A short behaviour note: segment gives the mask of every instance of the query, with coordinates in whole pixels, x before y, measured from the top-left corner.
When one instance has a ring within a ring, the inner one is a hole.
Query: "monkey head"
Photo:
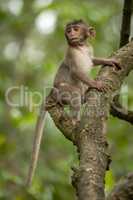
[[[84,45],[84,44],[88,37],[89,38],[95,37],[96,33],[94,28],[89,26],[82,20],[75,20],[71,22],[66,25],[65,31],[65,35],[69,45],[74,46]]]

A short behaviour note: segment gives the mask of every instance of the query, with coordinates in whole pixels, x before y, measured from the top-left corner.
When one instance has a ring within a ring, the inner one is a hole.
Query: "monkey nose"
[[[70,35],[72,38],[75,34],[76,33],[72,30],[71,29]]]
[[[71,38],[74,38],[75,36],[74,32],[73,34],[72,32],[70,35]]]
[[[70,33],[70,37],[73,37],[75,35],[72,33]]]

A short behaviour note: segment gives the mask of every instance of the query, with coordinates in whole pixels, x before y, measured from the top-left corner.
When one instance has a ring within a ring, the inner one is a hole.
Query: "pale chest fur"
[[[93,51],[92,47],[82,46],[78,48],[70,48],[69,51],[70,55],[68,55],[69,57],[68,65],[71,67],[72,64],[73,66],[74,67],[81,70],[82,72],[87,73],[90,71],[93,65],[92,61],[93,55]]]

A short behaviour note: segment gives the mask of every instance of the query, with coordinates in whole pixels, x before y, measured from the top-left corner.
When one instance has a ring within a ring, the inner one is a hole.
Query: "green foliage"
[[[107,1],[103,0],[82,0],[62,0],[45,1],[35,0],[0,0],[0,31],[1,35],[0,40],[1,45],[0,48],[1,52],[0,57],[0,146],[0,200],[62,200],[70,200],[74,199],[74,192],[71,186],[71,175],[70,166],[78,162],[76,151],[70,142],[66,140],[56,128],[49,116],[45,128],[45,133],[41,147],[40,157],[38,166],[32,187],[28,190],[23,187],[29,164],[29,161],[32,144],[33,132],[39,107],[35,105],[41,100],[39,95],[34,92],[39,92],[45,96],[44,91],[49,92],[44,88],[52,86],[53,78],[59,64],[63,58],[66,45],[64,38],[64,26],[69,20],[82,18],[88,23],[95,27],[97,32],[96,40],[91,41],[95,49],[95,54],[99,56],[109,56],[112,52],[118,48],[122,7],[122,2],[118,0]],[[106,188],[107,192],[112,188],[116,180],[122,175],[133,169],[133,165],[132,136],[133,128],[127,124],[117,119],[111,118],[109,121],[108,135],[113,161],[111,167],[112,170],[106,175]],[[131,86],[132,84],[132,77],[127,78],[128,89],[128,105],[132,109],[133,99]],[[11,92],[9,98],[14,103],[19,103],[19,106],[9,105],[5,96],[8,89],[16,86],[20,88]],[[28,102],[21,102],[20,96],[22,91],[28,96]],[[46,27],[52,22],[47,20],[52,18],[54,22],[51,31]],[[48,14],[38,22],[39,17],[43,14]],[[93,71],[92,76],[94,77],[97,71]],[[40,29],[39,22],[44,29]]]

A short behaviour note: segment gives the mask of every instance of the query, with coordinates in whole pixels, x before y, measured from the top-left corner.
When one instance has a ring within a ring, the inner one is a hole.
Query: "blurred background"
[[[42,96],[44,97],[49,87],[51,87],[56,70],[64,56],[66,46],[66,42],[64,36],[64,28],[66,23],[74,19],[82,19],[96,28],[97,34],[96,39],[90,42],[94,45],[95,56],[107,57],[119,48],[119,39],[122,14],[123,0],[117,0],[108,1],[104,0],[13,0],[0,0],[0,95],[0,200],[22,200],[26,199],[31,200],[74,200],[74,191],[71,185],[71,174],[72,176],[71,166],[77,163],[77,155],[76,150],[70,142],[64,138],[64,137],[56,127],[48,115],[46,122],[45,131],[42,143],[39,161],[32,187],[26,191],[22,186],[26,177],[28,169],[33,138],[33,133],[38,113],[38,109]],[[112,162],[110,171],[106,174],[106,192],[109,192],[120,177],[133,170],[133,150],[132,146],[133,140],[133,127],[127,123],[110,116],[108,123],[108,139],[113,162]],[[132,87],[133,83],[132,72],[124,83],[121,92],[122,93],[121,100],[128,109],[133,110],[133,98]],[[92,72],[92,77],[96,76],[97,70]]]

